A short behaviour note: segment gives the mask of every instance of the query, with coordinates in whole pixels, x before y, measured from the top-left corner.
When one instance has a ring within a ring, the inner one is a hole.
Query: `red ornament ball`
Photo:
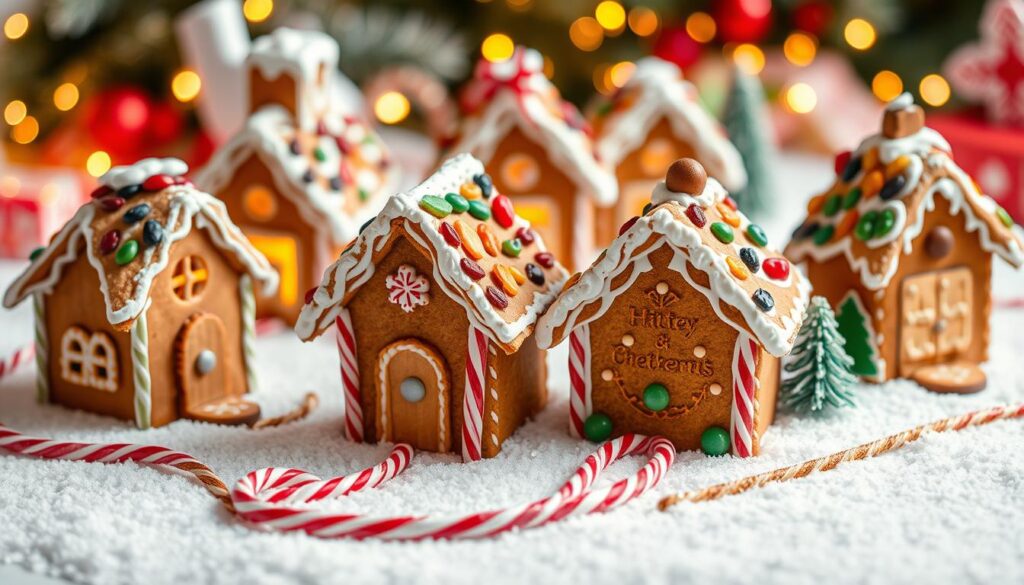
[[[155,145],[163,145],[171,143],[181,138],[185,122],[183,113],[173,104],[168,102],[154,103],[151,112],[151,118],[149,126],[149,138]]]
[[[772,23],[772,5],[771,0],[717,0],[714,11],[714,16],[718,27],[719,37],[725,42],[745,43],[743,42],[756,43],[762,41],[771,29]]]
[[[143,90],[130,86],[119,86],[98,92],[84,107],[84,124],[87,131],[99,147],[111,153],[117,158],[131,158],[145,147],[152,113],[152,100]]]
[[[683,26],[669,26],[662,29],[654,44],[652,51],[654,55],[664,60],[671,62],[684,69],[694,64],[700,58],[702,51],[702,46],[688,34]]]
[[[806,32],[816,36],[822,36],[832,21],[834,16],[834,10],[830,4],[821,0],[810,0],[798,6],[792,11],[792,16],[795,27]]]

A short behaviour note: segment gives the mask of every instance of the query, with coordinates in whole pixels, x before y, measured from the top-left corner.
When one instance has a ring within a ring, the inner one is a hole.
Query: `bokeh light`
[[[56,108],[61,111],[67,111],[75,107],[79,100],[79,91],[76,85],[70,82],[66,82],[58,86],[55,90],[53,96],[53,101]]]
[[[268,19],[274,10],[274,5],[273,0],[245,0],[243,4],[243,13],[247,21],[251,23],[260,23]]]
[[[737,45],[733,51],[732,57],[735,63],[745,72],[751,75],[757,75],[763,70],[766,60],[763,51],[755,45],[748,43]]]
[[[624,26],[626,22],[626,12],[621,3],[614,0],[604,0],[598,4],[595,10],[595,16],[598,23],[607,31],[620,31]]]
[[[185,103],[194,100],[200,93],[202,83],[200,77],[196,72],[189,70],[182,70],[173,77],[171,86],[174,97],[179,101]]]
[[[90,154],[86,162],[86,169],[89,175],[93,177],[100,177],[110,169],[112,164],[111,157],[107,152],[100,150]]]
[[[860,18],[854,18],[847,23],[844,29],[844,37],[847,43],[856,50],[866,50],[872,47],[875,43],[877,39],[877,34],[873,25],[869,22]]]
[[[686,32],[696,41],[702,43],[710,42],[714,37],[717,32],[717,26],[714,19],[708,14],[704,12],[695,12],[688,17],[685,24]]]
[[[884,102],[888,102],[899,96],[903,91],[904,86],[900,77],[894,72],[887,70],[882,70],[875,75],[871,84],[873,94],[880,100]]]
[[[817,40],[813,37],[805,33],[799,32],[794,32],[787,37],[784,43],[783,48],[784,55],[789,62],[797,66],[804,67],[809,65],[814,61],[817,51]]]
[[[481,45],[481,52],[484,58],[489,61],[494,62],[504,61],[512,57],[514,53],[514,44],[512,40],[508,35],[501,33],[493,33],[485,38]]]
[[[656,12],[649,8],[643,7],[634,7],[629,11],[628,18],[628,23],[629,27],[637,36],[644,37],[652,35],[657,31],[659,24],[659,19]]]
[[[35,117],[28,115],[12,129],[11,136],[14,141],[19,144],[29,144],[39,135],[39,124]]]
[[[12,126],[16,125],[22,121],[27,115],[27,106],[22,100],[13,100],[8,103],[4,110],[4,119],[6,123]]]
[[[817,94],[811,86],[803,82],[798,82],[789,87],[785,93],[785,101],[790,110],[799,114],[805,114],[813,111],[817,104]]]
[[[935,74],[929,74],[922,79],[919,85],[919,92],[923,101],[929,105],[936,107],[944,105],[950,98],[951,92],[949,84],[941,75]]]
[[[8,40],[17,40],[24,36],[28,30],[29,26],[29,18],[23,13],[18,12],[11,15],[5,20],[4,27],[4,34]]]
[[[374,103],[374,112],[376,116],[382,123],[389,124],[396,124],[406,119],[410,112],[411,108],[410,103],[407,97],[401,93],[396,91],[388,91],[379,96]]]
[[[604,31],[602,27],[594,17],[585,16],[575,20],[570,27],[569,32],[570,39],[575,46],[581,50],[586,51],[593,51],[600,47],[603,41]]]

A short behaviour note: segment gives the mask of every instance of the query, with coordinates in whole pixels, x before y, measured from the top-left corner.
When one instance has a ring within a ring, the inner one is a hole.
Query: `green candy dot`
[[[504,240],[501,245],[502,252],[507,256],[515,258],[520,255],[522,248],[521,243],[518,238],[513,239]]]
[[[46,247],[41,246],[36,248],[30,253],[28,257],[30,261],[34,261],[42,254]]]
[[[490,208],[485,201],[479,199],[469,201],[468,211],[471,216],[479,220],[484,221],[489,220],[491,214]]]
[[[730,438],[728,433],[725,429],[715,426],[706,428],[701,437],[701,449],[706,455],[713,456],[719,456],[724,455],[729,452],[730,446]]]
[[[766,233],[759,225],[751,223],[746,227],[746,234],[751,241],[759,247],[763,247],[767,245],[768,241]]]
[[[642,396],[644,405],[649,409],[655,412],[663,411],[669,404],[670,398],[669,393],[666,387],[659,383],[652,383],[645,388]]]
[[[843,197],[839,195],[834,195],[828,199],[824,205],[823,210],[824,214],[828,217],[831,217],[840,211],[843,203]]]
[[[360,188],[358,190],[358,196],[361,202],[366,202],[370,197],[370,193],[366,189]]]
[[[121,245],[117,251],[115,256],[115,260],[118,265],[125,265],[129,263],[137,256],[139,248],[138,242],[135,240],[128,240]]]
[[[1013,223],[1013,220],[1006,210],[1002,207],[998,207],[996,211],[997,216],[1003,224],[1007,227],[1012,227]]]
[[[445,196],[445,200],[450,204],[456,213],[462,213],[468,210],[470,206],[468,200],[462,196],[456,193],[447,193]]]
[[[817,230],[814,234],[813,237],[814,242],[818,245],[823,245],[829,241],[834,233],[834,226],[830,225],[826,225]]]
[[[879,213],[876,211],[869,211],[862,216],[855,227],[855,236],[862,241],[865,241],[871,238],[874,232],[876,223],[879,217]]]
[[[896,214],[894,210],[888,208],[881,212],[878,220],[875,224],[873,232],[873,237],[881,237],[889,233],[894,227],[896,220]]]
[[[438,218],[443,218],[452,213],[453,207],[446,200],[436,196],[431,195],[427,195],[422,197],[419,203],[420,207],[432,215]]]
[[[847,210],[853,208],[860,201],[862,194],[861,188],[855,187],[849,191],[843,199],[842,208]]]
[[[593,442],[601,442],[607,440],[610,436],[613,429],[613,425],[610,417],[602,413],[594,413],[589,416],[584,423],[584,434],[587,439]]]
[[[318,146],[313,151],[315,157],[317,161],[322,162],[326,161],[326,155],[323,149]]]
[[[653,207],[653,203],[649,202],[643,207],[642,211],[642,215],[646,215]]]
[[[735,236],[732,229],[728,224],[721,222],[714,222],[710,227],[711,231],[719,241],[727,244],[733,242]]]

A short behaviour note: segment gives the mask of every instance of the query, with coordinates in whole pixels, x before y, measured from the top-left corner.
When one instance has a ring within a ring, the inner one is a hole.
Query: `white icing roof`
[[[332,73],[337,66],[339,57],[339,49],[336,41],[325,33],[313,30],[303,30],[281,27],[254,40],[246,63],[259,70],[264,77],[271,80],[277,78],[284,70],[292,73],[298,80],[313,81],[317,79],[321,67],[325,67],[327,72]]]
[[[374,273],[373,253],[388,240],[394,230],[392,220],[403,219],[422,227],[421,231],[406,230],[407,234],[419,245],[431,251],[435,281],[440,285],[445,294],[465,308],[470,323],[484,331],[498,344],[507,347],[529,333],[539,317],[558,293],[567,276],[566,272],[558,263],[550,270],[543,286],[534,286],[527,280],[522,286],[533,294],[532,301],[512,312],[512,304],[504,315],[486,299],[485,288],[491,283],[488,276],[477,282],[468,277],[459,266],[464,257],[461,248],[447,244],[438,229],[441,221],[422,209],[418,203],[426,195],[443,195],[449,192],[458,192],[461,185],[484,171],[483,163],[467,154],[460,154],[446,161],[438,171],[412,190],[392,196],[378,216],[363,231],[355,241],[326,272],[310,303],[303,308],[294,328],[301,339],[310,340],[332,324],[350,293],[368,281]],[[529,226],[528,222],[516,216],[510,231]],[[538,234],[534,245],[538,252],[546,251],[542,240]]]
[[[614,176],[595,158],[593,142],[586,132],[567,123],[563,108],[572,106],[562,101],[558,91],[543,74],[543,57],[536,50],[519,47],[513,57],[503,62],[494,63],[481,59],[477,66],[474,77],[467,88],[467,94],[475,94],[483,87],[495,86],[493,94],[478,96],[482,101],[477,112],[465,118],[457,140],[450,152],[468,152],[485,161],[490,160],[502,139],[514,128],[518,128],[528,137],[543,148],[554,165],[574,181],[582,190],[602,205],[611,205],[617,199],[617,183]]]
[[[615,167],[630,153],[644,145],[647,135],[662,118],[667,119],[675,135],[695,148],[696,157],[711,176],[717,179],[730,191],[740,190],[747,184],[747,176],[740,154],[726,136],[723,127],[699,104],[695,87],[683,78],[681,70],[674,64],[655,57],[647,57],[637,62],[633,75],[611,101],[612,110],[602,124],[595,146],[601,160],[606,166]],[[617,108],[628,97],[632,102]]]

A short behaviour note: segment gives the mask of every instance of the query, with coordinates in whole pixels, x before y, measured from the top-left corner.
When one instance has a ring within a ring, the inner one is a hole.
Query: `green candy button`
[[[444,199],[431,195],[426,195],[419,201],[419,206],[432,215],[438,218],[443,218],[452,213],[454,207]]]
[[[326,160],[326,155],[323,149],[319,146],[314,149],[314,156],[318,162],[323,162]]]
[[[1007,227],[1012,227],[1013,223],[1013,220],[1006,210],[1002,207],[998,207],[996,211],[997,216],[1003,224]]]
[[[843,199],[842,205],[844,209],[848,210],[855,206],[860,200],[862,195],[862,191],[858,186],[849,191]]]
[[[873,232],[873,237],[882,237],[889,233],[894,227],[896,220],[896,214],[893,209],[887,208],[881,212],[878,220],[875,224]]]
[[[728,224],[721,222],[715,222],[711,224],[710,229],[717,239],[723,243],[732,243],[735,237],[732,229]]]
[[[128,240],[122,244],[116,253],[115,258],[116,263],[122,266],[128,264],[137,256],[139,248],[138,242],[135,240]]]
[[[471,216],[479,220],[484,221],[488,220],[492,214],[487,203],[479,199],[469,201],[468,206],[468,211]]]
[[[456,213],[462,213],[467,211],[470,206],[468,201],[462,196],[456,193],[447,193],[445,196],[445,200],[450,204]]]
[[[766,233],[759,225],[751,223],[746,227],[746,234],[751,241],[759,247],[763,247],[767,245],[768,241]]]
[[[843,197],[839,195],[834,195],[828,199],[824,205],[823,210],[826,217],[831,217],[840,211],[843,203]]]
[[[666,387],[659,383],[652,383],[645,388],[642,396],[644,405],[649,409],[655,412],[663,411],[669,404],[670,398],[669,393]]]
[[[817,230],[814,234],[813,237],[814,242],[818,245],[823,245],[831,239],[834,233],[834,226],[826,225]]]
[[[871,238],[875,230],[875,225],[878,221],[879,217],[879,213],[876,211],[869,211],[862,216],[855,227],[855,234],[858,239],[862,241],[865,241]]]
[[[505,240],[501,243],[501,248],[504,255],[515,258],[520,256],[522,248],[521,241],[517,238],[513,239]]]
[[[713,456],[719,456],[724,455],[729,452],[730,446],[730,439],[728,433],[724,428],[713,426],[706,429],[701,436],[701,449],[706,455]]]
[[[594,413],[589,416],[584,423],[584,437],[593,442],[601,442],[607,440],[611,435],[613,427],[611,419],[606,415],[602,413]]]
[[[45,251],[45,247],[41,246],[32,250],[28,257],[30,261],[34,261]]]

